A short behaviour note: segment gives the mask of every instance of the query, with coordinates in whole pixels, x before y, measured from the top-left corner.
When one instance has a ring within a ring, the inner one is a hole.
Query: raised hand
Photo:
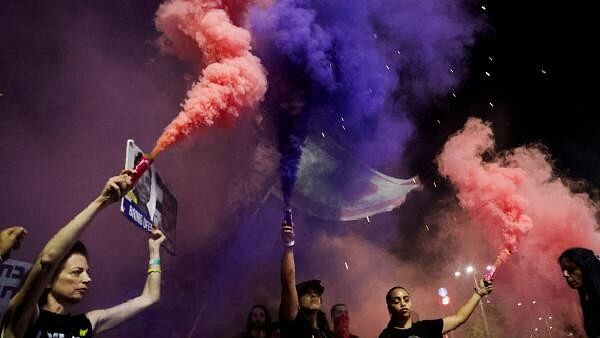
[[[157,255],[159,254],[160,246],[166,239],[166,238],[162,231],[161,231],[156,228],[155,227],[152,231],[148,240],[149,251],[151,256]]]
[[[475,287],[475,292],[480,296],[482,297],[488,295],[492,292],[493,288],[493,280],[480,279],[476,288]]]
[[[13,226],[0,231],[0,255],[3,259],[7,259],[12,249],[18,249],[22,240],[27,233],[27,230],[23,227],[17,226]]]
[[[99,197],[105,204],[112,203],[117,201],[125,195],[133,187],[132,180],[133,170],[123,170],[119,175],[109,178],[104,187]]]
[[[283,242],[286,247],[290,247],[294,246],[295,242],[294,240],[295,236],[294,232],[293,223],[289,224],[285,222],[283,223],[282,224],[281,229],[282,233],[281,234]]]

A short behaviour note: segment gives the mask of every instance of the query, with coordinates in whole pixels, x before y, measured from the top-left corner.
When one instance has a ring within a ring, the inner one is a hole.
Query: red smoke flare
[[[467,122],[463,130],[449,139],[437,160],[440,173],[448,178],[458,189],[458,198],[462,207],[467,210],[472,217],[486,227],[500,230],[503,238],[503,246],[496,259],[490,277],[498,266],[505,262],[509,254],[517,251],[521,237],[529,232],[533,226],[532,218],[526,212],[529,202],[522,193],[521,189],[526,179],[526,173],[522,168],[508,166],[497,162],[483,162],[482,155],[487,152],[493,150],[494,144],[490,127],[478,119],[471,118]]]
[[[224,8],[223,2],[215,0],[172,0],[166,2],[159,7],[156,18],[156,28],[163,33],[158,40],[159,46],[164,53],[174,54],[182,59],[197,62],[200,69],[204,68],[199,79],[187,93],[187,97],[178,116],[167,126],[157,142],[152,152],[152,157],[201,128],[211,126],[216,122],[238,117],[243,110],[254,107],[265,95],[267,83],[265,73],[259,59],[250,53],[250,43],[251,37],[248,31],[233,24]]]

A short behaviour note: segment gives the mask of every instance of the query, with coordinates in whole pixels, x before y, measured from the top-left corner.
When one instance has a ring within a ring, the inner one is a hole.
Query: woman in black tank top
[[[89,273],[88,254],[85,246],[77,240],[97,214],[107,206],[117,201],[133,187],[132,176],[135,172],[125,169],[121,174],[110,178],[105,185],[100,195],[53,236],[38,256],[19,291],[11,301],[3,319],[1,338],[39,338],[53,337],[76,338],[92,337],[92,335],[112,328],[145,309],[159,300],[161,275],[160,264],[160,244],[166,239],[159,230],[154,229],[148,241],[150,258],[145,286],[140,296],[111,308],[96,310],[74,316],[69,315],[71,306],[80,302],[86,294],[92,278]]]

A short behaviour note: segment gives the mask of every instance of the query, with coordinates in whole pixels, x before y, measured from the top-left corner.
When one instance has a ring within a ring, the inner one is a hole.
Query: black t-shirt
[[[88,338],[92,337],[92,330],[91,323],[87,317],[83,314],[73,316],[53,313],[41,309],[39,317],[33,328],[29,330],[25,336],[25,338],[51,337],[64,338]]]
[[[596,299],[588,299],[582,303],[582,308],[584,315],[584,327],[587,335],[592,338],[596,338],[600,337],[600,300]]]
[[[394,328],[390,323],[387,328],[383,330],[379,337],[380,338],[442,338],[443,323],[443,319],[437,319],[435,320],[425,320],[413,323],[411,328],[406,329],[402,329]]]
[[[299,311],[294,321],[280,320],[280,326],[281,338],[330,338],[329,334],[323,330],[317,329],[313,329],[311,324],[309,320],[303,315],[301,311]]]

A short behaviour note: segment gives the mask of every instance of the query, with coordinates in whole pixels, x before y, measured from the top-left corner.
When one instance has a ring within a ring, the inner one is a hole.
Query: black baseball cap
[[[324,291],[324,287],[321,285],[321,281],[313,279],[314,280],[310,280],[304,281],[296,285],[296,289],[299,297],[300,297],[305,294],[311,289],[315,291],[320,297]]]

